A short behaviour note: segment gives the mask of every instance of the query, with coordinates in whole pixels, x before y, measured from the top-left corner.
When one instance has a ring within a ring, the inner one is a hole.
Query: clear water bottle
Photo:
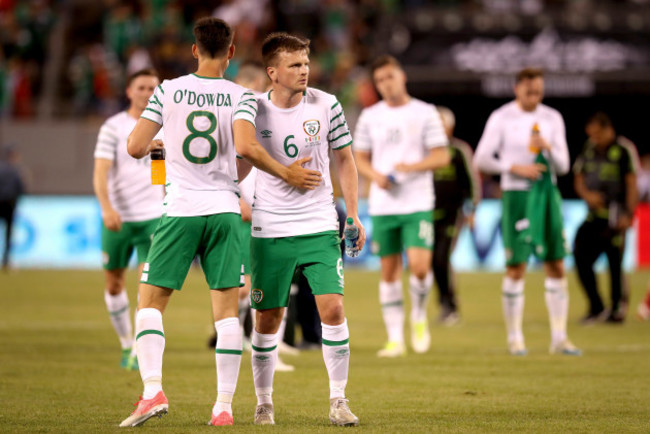
[[[346,220],[346,224],[344,228],[345,251],[348,257],[356,257],[360,254],[357,244],[358,239],[359,235],[359,231],[358,227],[354,223],[353,218],[349,217]]]

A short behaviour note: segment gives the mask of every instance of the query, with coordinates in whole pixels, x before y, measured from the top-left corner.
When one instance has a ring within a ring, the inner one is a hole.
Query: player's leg
[[[546,274],[545,285],[545,298],[548,311],[551,331],[551,339],[550,354],[581,355],[581,350],[575,347],[569,339],[567,333],[567,325],[569,302],[569,297],[567,280],[565,274],[563,259],[547,260],[544,264]]]
[[[140,425],[153,416],[167,413],[168,402],[162,389],[162,367],[165,339],[162,315],[174,289],[180,290],[198,249],[205,227],[206,217],[171,217],[163,216],[154,234],[152,245],[142,271],[139,290],[139,300],[135,334],[138,362],[141,376],[144,386],[144,391],[135,411],[119,425],[123,427]]]
[[[124,223],[120,231],[110,231],[102,225],[101,242],[105,283],[104,299],[111,323],[120,341],[122,349],[120,367],[129,370],[137,370],[136,359],[133,354],[133,346],[134,340],[129,299],[125,284],[125,270],[128,265],[133,249],[130,237],[132,223]]]
[[[278,330],[286,307],[288,303],[290,287],[296,266],[296,254],[294,242],[295,237],[277,238],[261,238],[251,237],[251,271],[252,277],[251,306],[255,311],[256,316],[255,327],[252,333],[251,342],[252,351],[251,360],[257,403],[254,420],[255,424],[274,424],[274,413],[272,397],[273,387],[273,380],[278,353]]]
[[[403,243],[406,248],[407,258],[410,272],[409,283],[409,292],[411,300],[411,313],[410,317],[411,331],[411,343],[415,353],[422,353],[428,351],[430,344],[430,336],[427,318],[427,304],[433,281],[433,274],[431,270],[433,242],[432,212],[421,212],[406,216],[402,232]]]
[[[610,313],[606,321],[612,323],[620,323],[624,322],[627,311],[627,298],[624,293],[624,278],[622,266],[624,249],[625,249],[625,232],[621,233],[617,232],[610,237],[605,251],[608,261],[610,273],[611,295],[611,308]]]
[[[201,239],[201,265],[210,288],[214,323],[217,336],[215,355],[217,378],[217,397],[211,413],[210,425],[232,425],[233,421],[231,404],[237,385],[241,362],[243,332],[239,322],[238,313],[239,287],[244,284],[244,270],[242,266],[241,217],[233,212],[207,216],[206,228]]]
[[[440,310],[439,323],[452,325],[458,320],[455,297],[450,260],[452,249],[453,237],[456,226],[450,224],[452,221],[447,214],[449,210],[435,210],[433,214],[436,218],[434,222],[434,245],[432,267],[435,280],[438,289]]]
[[[322,334],[322,348],[323,358],[327,369],[330,389],[330,403],[329,418],[332,423],[339,426],[356,426],[359,422],[358,418],[350,411],[346,397],[345,390],[348,381],[350,353],[349,332],[343,304],[344,280],[343,263],[340,250],[338,234],[334,233],[324,233],[300,239],[301,245],[297,246],[300,253],[300,260],[299,264],[313,291],[321,320]]]
[[[372,246],[373,252],[380,256],[380,266],[379,299],[383,318],[387,333],[388,340],[384,347],[376,354],[380,357],[394,357],[406,355],[404,343],[404,316],[402,281],[402,248],[400,216],[372,216],[373,228],[373,241]]]
[[[525,346],[523,331],[524,293],[524,277],[529,256],[531,252],[529,243],[522,239],[521,232],[525,227],[523,223],[527,222],[526,215],[527,191],[504,191],[502,197],[502,231],[506,260],[506,271],[502,285],[502,305],[507,334],[507,339],[509,351],[512,355],[523,355],[527,354]]]
[[[646,293],[644,298],[637,308],[637,317],[641,320],[650,320],[650,285],[649,285]]]
[[[593,268],[595,262],[603,251],[603,247],[600,241],[600,230],[597,229],[595,222],[585,221],[578,229],[574,242],[574,250],[573,255],[578,276],[589,303],[589,309],[586,315],[581,321],[585,325],[592,324],[600,320],[605,309],[598,290],[597,281]]]

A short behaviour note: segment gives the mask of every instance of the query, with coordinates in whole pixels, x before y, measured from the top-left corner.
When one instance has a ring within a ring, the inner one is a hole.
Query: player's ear
[[[272,83],[275,82],[277,74],[276,68],[272,66],[268,66],[266,69],[266,72]]]
[[[199,57],[199,53],[198,46],[196,44],[192,44],[192,54],[195,59],[198,59]]]
[[[229,48],[227,59],[229,60],[233,58],[235,53],[235,45],[233,44],[231,44]]]

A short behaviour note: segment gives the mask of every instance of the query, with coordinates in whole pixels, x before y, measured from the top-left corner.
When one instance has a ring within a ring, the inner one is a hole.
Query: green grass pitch
[[[570,280],[571,301],[569,331],[572,341],[585,351],[581,358],[548,355],[549,330],[540,272],[528,274],[524,326],[529,355],[521,358],[507,355],[500,299],[501,275],[486,273],[460,274],[458,278],[463,321],[450,329],[431,324],[432,348],[427,354],[389,360],[374,356],[386,338],[378,304],[378,272],[346,271],[346,310],[351,332],[351,368],[347,394],[365,432],[576,432],[581,433],[650,432],[650,324],[637,321],[632,311],[624,325],[578,326],[586,304],[572,273]],[[44,271],[20,270],[0,277],[0,432],[117,432],[119,422],[129,414],[142,389],[138,373],[119,370],[119,343],[109,323],[103,300],[103,276],[101,271]],[[173,296],[165,317],[166,349],[164,363],[164,388],[170,402],[170,414],[150,420],[137,432],[208,432],[219,428],[206,426],[215,396],[214,352],[205,347],[212,325],[206,285],[200,272],[192,269],[183,290]],[[249,353],[244,354],[234,404],[235,426],[225,430],[244,432],[333,432],[328,421],[328,382],[320,351],[310,351],[295,357],[283,356],[284,361],[296,366],[296,372],[275,374],[276,427],[257,427],[252,424],[255,404]],[[650,273],[640,271],[630,276],[633,310],[643,296]],[[131,301],[135,300],[135,272],[128,275]],[[431,320],[439,313],[432,298],[428,309]],[[601,275],[602,286],[608,291],[608,280]]]

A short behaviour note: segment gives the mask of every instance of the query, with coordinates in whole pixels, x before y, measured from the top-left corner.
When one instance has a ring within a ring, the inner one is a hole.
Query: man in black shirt
[[[599,112],[592,116],[586,124],[587,142],[574,167],[574,184],[577,194],[586,201],[589,209],[587,218],[578,230],[575,240],[574,253],[578,274],[589,302],[589,311],[581,322],[588,324],[602,320],[615,323],[623,322],[626,314],[628,291],[625,287],[622,266],[626,230],[630,227],[638,198],[636,179],[638,164],[638,157],[634,144],[622,136],[617,136],[610,118],[606,114]],[[611,308],[606,310],[598,291],[596,279],[593,269],[594,263],[604,251],[608,259],[611,282]]]
[[[472,163],[472,149],[467,143],[453,136],[453,132],[455,125],[455,117],[452,111],[446,107],[436,106],[449,139],[449,149],[451,160],[449,166],[434,170],[434,190],[436,195],[434,211],[434,239],[433,270],[439,293],[439,301],[441,309],[439,322],[444,325],[453,325],[459,321],[457,298],[450,258],[459,232],[466,219],[469,226],[473,228],[473,220],[474,210],[480,199],[481,193],[479,175]]]

